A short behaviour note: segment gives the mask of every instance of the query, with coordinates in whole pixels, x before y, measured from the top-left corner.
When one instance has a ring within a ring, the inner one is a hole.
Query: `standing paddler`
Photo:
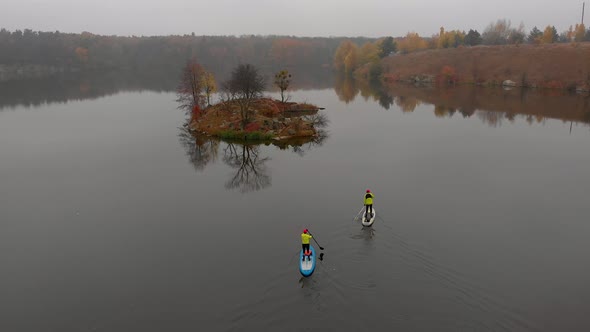
[[[302,261],[304,261],[306,256],[310,261],[311,259],[310,254],[311,256],[310,245],[310,240],[312,237],[309,233],[308,229],[304,229],[302,234],[301,235],[303,255]]]
[[[373,217],[373,202],[374,196],[368,188],[364,197],[364,203],[366,211],[365,212],[367,219],[369,219]],[[370,209],[370,213],[369,215],[369,211]]]

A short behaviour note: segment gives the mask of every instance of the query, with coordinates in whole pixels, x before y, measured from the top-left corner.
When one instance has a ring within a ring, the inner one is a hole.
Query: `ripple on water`
[[[331,320],[335,326],[352,330],[389,327],[404,330],[430,330],[434,327],[442,331],[529,331],[537,329],[513,308],[505,305],[501,298],[494,295],[460,272],[438,262],[435,254],[429,251],[426,246],[410,242],[390,228],[376,224],[371,228],[360,228],[343,225],[335,229],[329,238],[333,241],[323,243],[326,247],[325,261],[319,261],[314,274],[308,278],[301,278],[294,259],[288,265],[281,260],[281,254],[272,257],[283,264],[268,275],[261,276],[264,280],[252,299],[246,303],[234,306],[230,321],[233,330],[243,330],[249,328],[259,328],[283,330],[287,327],[324,326],[326,321]],[[308,325],[301,325],[303,315]]]

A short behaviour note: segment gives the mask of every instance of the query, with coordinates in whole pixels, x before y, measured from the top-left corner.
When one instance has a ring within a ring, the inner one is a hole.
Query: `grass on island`
[[[222,139],[235,140],[241,140],[262,141],[269,140],[273,139],[274,135],[257,131],[251,132],[237,131],[233,131],[222,131],[215,135]]]

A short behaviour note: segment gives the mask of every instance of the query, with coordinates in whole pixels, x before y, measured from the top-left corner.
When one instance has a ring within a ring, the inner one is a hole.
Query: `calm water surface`
[[[7,331],[299,331],[309,329],[321,331],[589,331],[590,327],[589,203],[590,136],[584,96],[524,96],[498,91],[464,101],[463,92],[418,90],[372,94],[341,85],[334,89],[292,92],[292,100],[313,102],[326,108],[329,136],[325,141],[280,148],[273,145],[249,146],[200,140],[183,135],[184,115],[175,109],[173,92],[124,92],[95,99],[29,104],[12,101],[0,110],[0,261],[2,268],[0,291],[0,330]],[[325,256],[312,277],[301,281],[295,257],[300,247],[299,233],[308,227],[324,248]],[[368,187],[374,192],[378,219],[373,228],[364,228],[351,220],[362,206],[362,195]]]

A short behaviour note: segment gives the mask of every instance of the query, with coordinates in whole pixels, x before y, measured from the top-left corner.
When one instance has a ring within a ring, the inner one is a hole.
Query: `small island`
[[[181,82],[177,91],[179,108],[187,110],[190,114],[187,127],[193,133],[197,135],[205,135],[225,139],[250,141],[287,140],[298,138],[312,138],[324,135],[321,129],[327,125],[327,118],[318,111],[324,109],[312,104],[289,102],[285,96],[285,92],[289,86],[292,76],[284,69],[275,75],[274,85],[280,89],[281,95],[281,101],[262,96],[265,89],[265,81],[254,66],[248,64],[240,65],[232,71],[230,79],[222,84],[221,90],[218,94],[220,101],[214,105],[210,103],[211,95],[218,90],[211,74],[206,71],[193,59],[188,62],[184,68]]]
[[[286,103],[268,98],[261,98],[252,100],[247,123],[243,122],[239,101],[224,101],[206,108],[202,111],[193,112],[189,124],[189,129],[195,132],[226,139],[263,140],[273,139],[278,140],[290,139],[300,137],[312,137],[318,134],[316,126],[320,124],[318,112],[320,108],[314,105],[303,103]]]

